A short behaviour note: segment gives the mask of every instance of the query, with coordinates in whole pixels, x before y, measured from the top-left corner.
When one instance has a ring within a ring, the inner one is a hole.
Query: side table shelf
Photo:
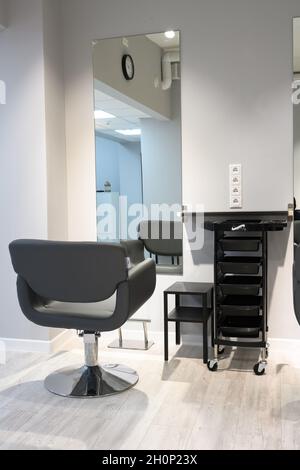
[[[211,316],[212,322],[213,322],[213,317],[212,313],[213,309],[213,284],[209,283],[197,283],[179,282],[174,284],[165,291],[164,292],[164,349],[165,361],[168,361],[168,322],[175,322],[176,326],[176,344],[179,345],[181,341],[180,327],[180,323],[203,323],[203,362],[206,364],[208,360],[208,321]],[[181,297],[185,295],[200,296],[202,297],[202,307],[186,307],[181,305]],[[170,313],[168,306],[168,295],[175,295],[175,307]],[[212,332],[213,330],[213,323],[212,324]]]

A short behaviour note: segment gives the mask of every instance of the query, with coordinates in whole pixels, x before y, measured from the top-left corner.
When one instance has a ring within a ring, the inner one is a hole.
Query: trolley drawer
[[[230,337],[251,338],[255,338],[259,337],[262,325],[262,317],[227,317],[222,320],[219,330],[224,337]]]
[[[260,313],[262,302],[262,298],[255,296],[226,296],[219,307],[221,312],[226,316],[246,316],[251,317],[255,316],[257,317]]]
[[[219,285],[221,289],[221,291],[224,296],[229,295],[240,295],[257,296],[262,285],[262,277],[254,276],[232,276],[228,275],[230,276],[225,276]]]
[[[250,238],[246,237],[243,238],[239,237],[227,237],[225,238],[224,238],[219,241],[221,246],[224,251],[235,251],[242,252],[246,251],[250,252],[254,252],[258,251],[260,246],[261,240],[261,238],[254,237]]]
[[[224,260],[219,261],[218,264],[223,274],[258,274],[260,268],[261,262],[261,258],[253,257],[249,257],[245,258],[241,257],[226,257],[222,259]]]

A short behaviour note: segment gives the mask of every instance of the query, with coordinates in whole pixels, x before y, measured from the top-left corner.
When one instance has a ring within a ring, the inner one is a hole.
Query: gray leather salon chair
[[[294,220],[294,242],[297,246],[298,245],[300,244],[300,220]]]
[[[57,242],[33,240],[18,240],[11,243],[9,248],[14,269],[17,274],[17,290],[20,307],[27,318],[37,325],[54,328],[77,330],[83,339],[85,351],[85,365],[77,369],[73,368],[63,369],[48,376],[45,381],[45,385],[48,390],[58,395],[76,397],[96,397],[123,392],[137,383],[139,377],[135,371],[119,364],[98,366],[98,339],[102,332],[117,330],[153,295],[156,283],[155,263],[152,259],[144,260],[139,251],[134,249],[138,242],[118,244],[110,244],[71,242]]]
[[[140,223],[138,230],[139,239],[143,244],[145,249],[149,252],[151,257],[154,256],[156,263],[156,270],[158,274],[182,274],[183,230],[183,226],[182,222],[177,221],[145,220]],[[166,259],[171,262],[166,263]]]
[[[293,275],[293,291],[294,309],[297,320],[300,326],[300,246],[298,245],[295,249],[294,254]]]

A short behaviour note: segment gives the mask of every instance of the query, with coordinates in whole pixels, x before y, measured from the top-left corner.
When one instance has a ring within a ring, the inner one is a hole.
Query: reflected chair
[[[296,253],[296,249],[300,244],[300,220],[294,220],[294,258]]]
[[[149,252],[151,257],[154,256],[156,263],[156,272],[166,274],[182,274],[182,261],[181,261],[183,249],[183,226],[182,222],[176,221],[150,220],[146,220],[141,222],[138,229],[139,239],[143,244],[145,249]],[[161,262],[160,257],[162,257],[164,261],[168,258],[170,259],[170,263]]]
[[[98,339],[101,333],[118,329],[152,296],[156,283],[155,264],[153,260],[144,260],[139,255],[130,257],[130,253],[135,253],[133,241],[129,250],[126,244],[110,244],[71,242],[59,242],[32,240],[18,240],[11,243],[9,248],[14,269],[17,274],[17,290],[20,307],[27,318],[37,325],[53,328],[77,330],[83,339],[85,352],[85,365],[77,369],[67,368],[54,373],[46,378],[45,385],[50,392],[63,396],[78,397],[98,397],[122,392],[135,385],[139,379],[137,373],[128,367],[117,364],[98,366]]]

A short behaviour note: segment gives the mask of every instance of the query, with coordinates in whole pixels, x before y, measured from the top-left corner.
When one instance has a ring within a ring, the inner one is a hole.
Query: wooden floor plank
[[[0,449],[147,449],[151,450],[178,449],[300,449],[300,370],[295,363],[295,358],[289,362],[286,352],[281,356],[279,351],[270,356],[266,376],[258,377],[253,374],[252,368],[257,358],[252,350],[227,351],[216,373],[211,373],[201,361],[201,348],[196,346],[186,346],[170,349],[170,361],[164,364],[161,345],[157,344],[149,352],[109,350],[102,346],[100,355],[101,361],[124,363],[138,371],[140,379],[136,387],[120,395],[99,399],[87,400],[65,399],[51,394],[44,388],[43,381],[47,374],[59,368],[82,363],[82,351],[78,349],[67,350],[53,356],[34,353],[9,353],[6,364],[0,366]]]

